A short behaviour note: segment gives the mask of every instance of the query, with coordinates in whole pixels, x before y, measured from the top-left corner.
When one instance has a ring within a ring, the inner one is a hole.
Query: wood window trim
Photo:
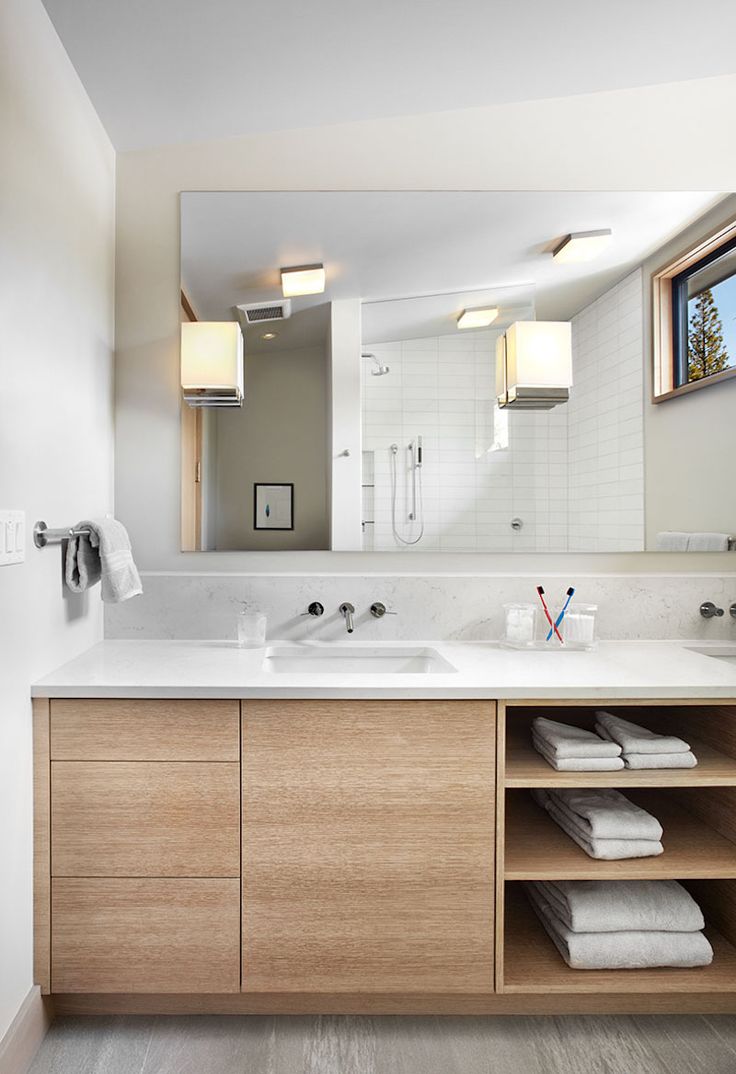
[[[732,220],[689,248],[652,275],[652,341],[653,355],[652,402],[656,404],[720,383],[736,376],[736,368],[725,370],[706,378],[675,387],[672,316],[672,280],[700,260],[736,238],[736,220]]]

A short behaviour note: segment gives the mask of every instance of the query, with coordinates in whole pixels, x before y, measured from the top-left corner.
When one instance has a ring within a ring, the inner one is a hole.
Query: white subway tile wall
[[[643,547],[642,372],[641,279],[638,271],[573,319],[574,393],[570,404],[545,412],[499,411],[495,404],[495,330],[366,346],[391,372],[374,377],[371,363],[363,362],[363,417],[364,483],[374,486],[365,498],[364,541],[365,549],[472,552],[637,550]],[[422,436],[423,464],[416,492],[419,519],[410,519],[414,504],[411,444]],[[393,514],[394,464],[396,476],[395,529]]]
[[[644,547],[643,345],[643,294],[641,270],[636,271],[572,318],[574,387],[567,409],[569,502],[568,506],[569,550],[581,552],[614,552],[641,551]]]

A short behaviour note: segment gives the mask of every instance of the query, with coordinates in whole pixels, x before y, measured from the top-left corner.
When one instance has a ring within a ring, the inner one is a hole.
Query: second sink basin
[[[264,660],[264,670],[270,673],[293,674],[431,674],[456,672],[456,668],[433,648],[421,646],[406,646],[387,648],[353,645],[316,647],[283,645],[268,647]]]

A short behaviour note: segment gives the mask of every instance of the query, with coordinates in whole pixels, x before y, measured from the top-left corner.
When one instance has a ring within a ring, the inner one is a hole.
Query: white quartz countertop
[[[736,698],[736,662],[720,660],[691,649],[736,654],[736,647],[698,641],[642,641],[602,642],[593,652],[553,651],[517,651],[501,648],[497,643],[414,641],[371,643],[369,648],[401,649],[432,648],[457,669],[453,672],[428,674],[416,673],[273,673],[264,669],[265,650],[239,650],[232,641],[111,640],[102,642],[33,684],[33,697],[84,698],[484,698],[494,699],[625,698]],[[348,648],[362,644],[351,639],[336,644]],[[314,648],[319,643],[301,643],[300,649]],[[284,642],[292,650],[294,642]]]

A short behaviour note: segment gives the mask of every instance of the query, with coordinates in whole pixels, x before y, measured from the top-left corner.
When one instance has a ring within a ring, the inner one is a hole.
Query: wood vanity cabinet
[[[492,993],[494,984],[495,703],[484,701],[258,701],[60,700],[36,701],[36,980],[52,993]]]

